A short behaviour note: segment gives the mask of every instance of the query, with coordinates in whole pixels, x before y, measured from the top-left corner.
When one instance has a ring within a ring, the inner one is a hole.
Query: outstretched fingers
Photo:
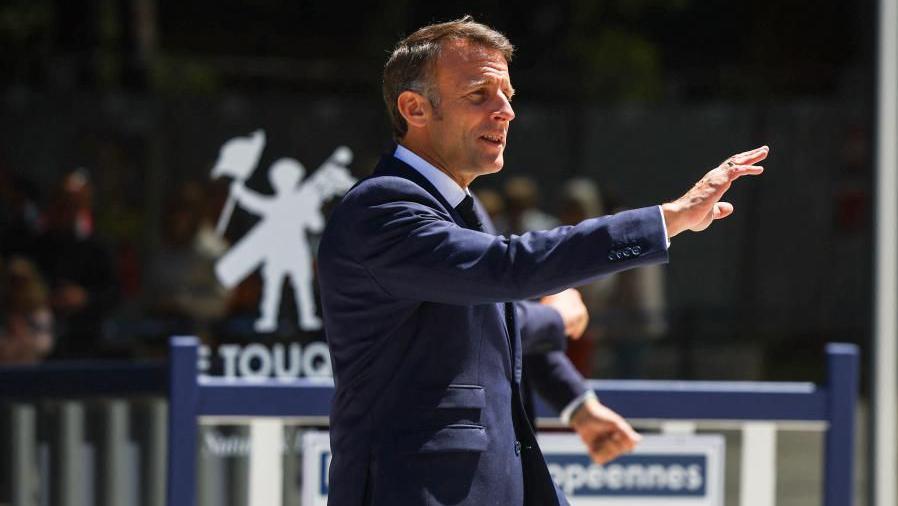
[[[755,165],[734,165],[727,168],[728,172],[729,180],[732,181],[740,177],[750,175],[758,175],[764,172],[764,167]]]
[[[752,150],[737,154],[730,157],[726,162],[731,162],[736,165],[752,165],[765,159],[769,152],[768,146],[762,146]]]

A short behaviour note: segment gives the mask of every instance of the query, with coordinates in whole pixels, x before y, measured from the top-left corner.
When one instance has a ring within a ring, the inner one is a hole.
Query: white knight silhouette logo
[[[246,187],[245,182],[255,170],[265,144],[265,131],[257,130],[251,136],[234,138],[224,144],[211,174],[212,178],[225,176],[233,178],[230,195],[218,223],[218,234],[223,235],[235,205],[239,204],[248,211],[260,217],[261,221],[243,237],[216,263],[215,270],[218,279],[225,288],[232,288],[261,266],[264,288],[260,303],[260,316],[253,326],[257,332],[271,332],[277,329],[278,314],[284,278],[289,278],[294,290],[300,329],[308,331],[320,330],[322,321],[317,317],[313,290],[312,259],[306,233],[323,231],[324,223],[321,207],[326,200],[344,194],[356,181],[347,168],[353,157],[349,148],[341,146],[304,182],[305,169],[299,161],[291,158],[282,158],[274,162],[268,170],[268,177],[274,192],[273,196],[260,194]]]

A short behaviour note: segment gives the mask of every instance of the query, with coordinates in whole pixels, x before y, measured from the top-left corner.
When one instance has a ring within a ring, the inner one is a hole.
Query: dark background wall
[[[843,340],[867,344],[870,331],[872,237],[871,206],[874,14],[871,2],[803,1],[576,1],[510,5],[504,2],[375,2],[351,4],[317,1],[15,1],[0,6],[0,167],[34,180],[43,200],[62,171],[87,166],[97,184],[97,225],[113,248],[134,250],[143,265],[156,253],[165,194],[186,180],[207,181],[220,145],[227,139],[264,127],[269,140],[261,166],[283,156],[297,157],[311,171],[340,143],[354,150],[353,172],[364,176],[390,140],[379,92],[379,71],[393,43],[416,27],[469,13],[505,32],[519,49],[510,71],[518,93],[503,175],[478,180],[477,185],[499,187],[508,174],[530,174],[542,185],[544,209],[553,210],[560,184],[571,176],[589,176],[631,206],[649,205],[679,196],[692,181],[729,154],[765,143],[772,147],[767,173],[732,192],[736,214],[710,233],[673,241],[666,288],[671,325],[662,346],[688,351],[693,365],[671,371],[699,376],[725,376],[728,361],[739,362],[728,350],[749,350],[766,360],[750,374],[770,378],[802,377],[815,370],[824,341]],[[142,318],[139,282],[117,310],[119,321]],[[238,215],[232,236],[251,225],[252,217]],[[259,191],[268,191],[265,180],[251,182]]]

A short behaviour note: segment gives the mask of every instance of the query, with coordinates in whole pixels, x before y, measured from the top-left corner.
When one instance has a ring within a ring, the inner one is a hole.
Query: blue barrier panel
[[[858,349],[853,345],[833,343],[826,347],[828,375],[827,379],[828,401],[826,418],[829,424],[825,439],[824,506],[840,506],[852,504],[853,487],[855,419],[855,409],[859,387]]]
[[[37,365],[0,367],[0,399],[60,398],[77,397],[123,396],[130,397],[141,395],[164,395],[168,379],[168,368],[163,362],[132,363],[126,362],[86,361],[50,362]]]
[[[847,344],[831,344],[826,347],[828,377],[824,387],[809,383],[759,382],[615,381],[590,381],[590,385],[606,405],[630,419],[671,419],[748,421],[761,420],[777,422],[798,421],[818,421],[827,423],[824,480],[824,506],[850,505],[853,488],[854,412],[858,394],[859,359],[857,346]],[[197,416],[284,417],[322,417],[328,414],[333,393],[333,384],[319,380],[228,380],[197,377],[197,339],[187,337],[174,337],[171,341],[168,506],[195,506]],[[538,416],[556,416],[543,403],[537,402]]]
[[[588,382],[606,405],[630,418],[653,419],[810,421],[825,420],[827,416],[827,392],[810,383],[760,382],[711,382],[616,380],[594,380]],[[542,404],[537,409],[538,416],[555,416],[554,411]]]
[[[202,413],[198,410],[199,390],[197,368],[197,339],[190,337],[172,337],[171,344],[169,392],[169,405],[167,499],[168,505],[194,505],[196,494],[196,476],[197,416]]]

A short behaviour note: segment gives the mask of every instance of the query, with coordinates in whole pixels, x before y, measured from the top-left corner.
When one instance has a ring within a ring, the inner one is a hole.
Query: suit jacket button
[[[608,258],[609,261],[614,261],[615,259],[614,253],[612,252],[613,253],[609,253]]]
[[[630,248],[625,248],[623,251],[623,256],[628,258],[630,257],[632,253]]]
[[[641,250],[640,246],[633,246],[632,249],[633,254],[637,256],[641,254]]]
[[[521,452],[521,442],[516,440],[514,443],[514,452],[516,456],[519,456]]]

